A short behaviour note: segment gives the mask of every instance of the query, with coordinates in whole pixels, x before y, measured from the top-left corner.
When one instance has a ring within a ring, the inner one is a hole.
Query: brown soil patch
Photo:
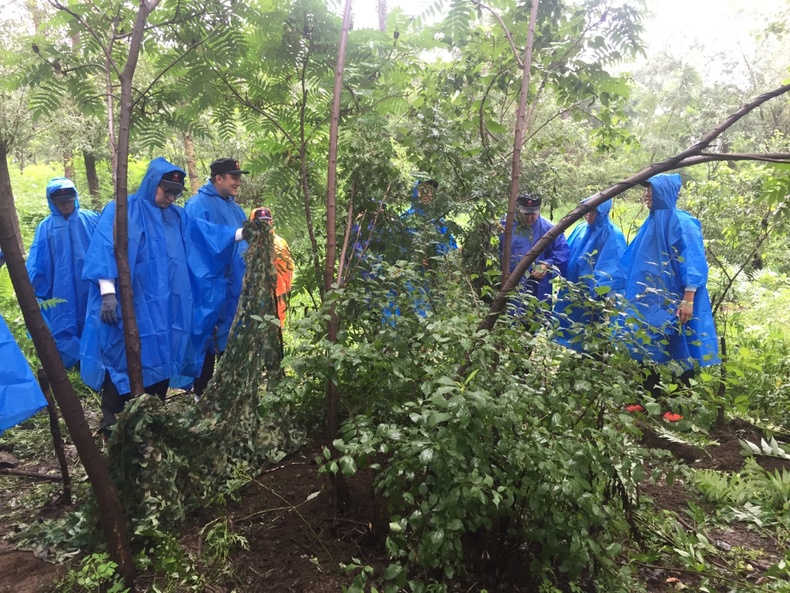
[[[758,444],[763,436],[763,430],[741,419],[734,419],[720,427],[715,428],[710,435],[720,444],[704,448],[688,444],[671,441],[658,434],[647,425],[640,426],[643,433],[640,443],[644,448],[668,450],[676,458],[696,469],[710,469],[734,472],[740,471],[744,465],[744,457],[742,453],[741,439]],[[756,462],[768,471],[790,469],[790,460],[775,457],[756,455]]]
[[[0,544],[0,593],[37,593],[49,590],[54,580],[63,577],[66,571],[62,565],[56,565],[45,562],[35,557],[32,552],[19,551],[12,549],[5,544]]]

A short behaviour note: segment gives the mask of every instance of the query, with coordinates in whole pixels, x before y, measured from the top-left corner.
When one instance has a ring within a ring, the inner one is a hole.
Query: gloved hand
[[[100,320],[106,324],[117,324],[119,320],[118,309],[118,302],[115,294],[110,293],[102,296],[102,301],[100,313]]]

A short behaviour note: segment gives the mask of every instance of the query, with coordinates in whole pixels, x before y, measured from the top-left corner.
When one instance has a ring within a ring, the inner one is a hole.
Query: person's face
[[[524,213],[517,211],[516,216],[519,223],[523,226],[530,227],[536,223],[539,217],[539,212],[531,213]]]
[[[594,209],[585,214],[584,217],[586,221],[589,225],[592,225],[595,221],[597,217],[597,211],[598,210]]]
[[[228,198],[237,196],[241,181],[241,174],[235,173],[225,173],[227,174],[218,175],[213,178],[213,183],[217,192],[221,196],[224,198]]]
[[[418,202],[423,205],[428,205],[432,202],[433,198],[433,192],[434,188],[429,184],[423,183],[418,186]]]
[[[58,210],[63,216],[64,218],[68,218],[75,210],[75,200],[69,200],[71,201],[56,203],[55,205]]]
[[[648,209],[652,209],[652,205],[653,201],[652,196],[652,187],[648,186],[645,190],[643,197],[643,202]]]
[[[182,192],[166,189],[159,185],[157,189],[154,202],[158,207],[163,209],[167,208],[175,202],[180,196]]]

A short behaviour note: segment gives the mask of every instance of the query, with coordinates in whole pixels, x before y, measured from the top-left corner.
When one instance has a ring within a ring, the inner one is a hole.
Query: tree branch
[[[159,81],[165,74],[192,51],[209,40],[220,28],[216,28],[207,35],[207,36],[189,47],[186,51],[181,54],[157,75],[143,91],[139,93],[138,98],[132,103],[132,107],[135,108],[140,100],[148,93],[155,83]]]
[[[298,147],[298,143],[292,137],[280,124],[274,117],[262,109],[252,103],[246,98],[242,96],[223,74],[219,68],[209,64],[212,70],[222,81],[242,105],[264,117],[274,125],[285,137],[293,147]]]
[[[519,67],[523,69],[524,65],[519,56],[519,52],[515,45],[511,34],[507,28],[499,14],[490,7],[478,0],[470,0],[474,5],[489,12],[497,20],[505,35],[510,45],[514,57]]]
[[[96,32],[80,15],[58,1],[56,0],[49,0],[49,2],[53,7],[70,15],[88,31],[95,40],[101,49],[107,59],[107,63],[111,66],[117,77],[120,77],[121,73],[116,64],[112,56],[110,48],[104,44],[99,36]]]

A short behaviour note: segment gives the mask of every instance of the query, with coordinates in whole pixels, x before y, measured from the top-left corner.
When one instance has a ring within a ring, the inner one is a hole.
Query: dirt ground
[[[373,476],[367,471],[360,472],[348,483],[354,506],[341,516],[336,513],[328,478],[318,475],[314,451],[305,451],[291,456],[275,467],[267,470],[242,490],[239,500],[224,508],[204,510],[184,527],[181,541],[196,559],[205,553],[205,542],[200,530],[214,518],[226,519],[231,529],[247,539],[250,548],[233,553],[221,575],[208,591],[250,593],[336,593],[353,578],[339,569],[340,563],[352,563],[352,558],[381,570],[388,564],[383,545],[382,525],[387,525],[372,486]],[[743,438],[758,442],[762,431],[744,422],[735,420],[711,435],[720,444],[703,449],[666,439],[645,426],[642,445],[668,450],[678,459],[693,467],[735,471],[744,466],[738,439]],[[0,593],[33,593],[50,591],[54,580],[63,576],[67,568],[38,560],[32,553],[13,550],[8,543],[0,541]],[[756,577],[779,558],[780,551],[772,541],[735,524],[712,532],[717,546],[762,550],[754,563]],[[517,556],[497,579],[487,575],[470,575],[456,586],[453,591],[478,591],[483,588],[504,593],[534,591],[534,586],[525,579],[525,567]],[[679,480],[671,484],[650,484],[646,481],[639,490],[642,501],[675,512],[681,521],[688,521],[685,511],[690,500],[703,505]],[[657,567],[645,567],[640,571],[650,592],[677,591],[675,578],[692,588],[694,583],[690,575]],[[0,477],[0,510],[12,504],[21,489],[34,487],[17,478]],[[0,535],[7,536],[20,515],[0,511]],[[760,456],[759,461],[773,469],[790,469],[790,461]],[[55,495],[58,487],[56,482],[43,490],[42,501]],[[140,591],[150,590],[150,577],[143,576],[139,579]],[[39,465],[32,471],[56,471]]]

